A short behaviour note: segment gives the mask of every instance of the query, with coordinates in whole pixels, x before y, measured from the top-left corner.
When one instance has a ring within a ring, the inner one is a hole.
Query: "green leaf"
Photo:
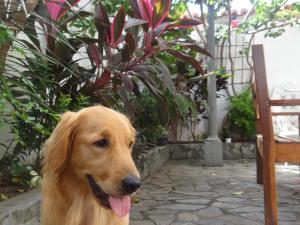
[[[41,181],[41,177],[39,176],[34,176],[30,181],[31,186],[34,187],[38,187],[40,185]]]
[[[32,170],[30,172],[31,177],[32,176],[38,176],[38,173]]]
[[[195,68],[196,70],[202,74],[204,74],[202,68],[200,64],[197,60],[190,56],[184,53],[170,49],[169,49],[165,51],[172,55],[176,57],[176,58],[185,62],[189,64]]]

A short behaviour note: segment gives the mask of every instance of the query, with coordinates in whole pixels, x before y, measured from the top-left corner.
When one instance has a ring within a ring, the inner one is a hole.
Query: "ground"
[[[212,168],[202,167],[200,160],[183,160],[179,161],[170,161],[161,171],[145,180],[142,189],[136,194],[141,201],[133,206],[130,225],[241,225],[262,225],[264,216],[263,213],[263,194],[261,185],[256,184],[256,170],[254,162],[240,161],[236,161],[226,162],[223,167]],[[300,217],[300,186],[299,167],[279,165],[277,169],[278,192],[280,225],[299,225]]]

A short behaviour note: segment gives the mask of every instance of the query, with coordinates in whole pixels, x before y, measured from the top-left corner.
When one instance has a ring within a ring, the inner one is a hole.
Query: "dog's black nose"
[[[141,179],[139,177],[130,175],[126,177],[122,180],[122,187],[124,191],[126,194],[130,194],[136,191],[141,185]]]

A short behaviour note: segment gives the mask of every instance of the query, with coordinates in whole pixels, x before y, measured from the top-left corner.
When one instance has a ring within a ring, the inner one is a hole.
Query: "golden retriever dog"
[[[131,196],[141,185],[140,177],[131,155],[133,144],[135,140],[135,130],[124,115],[113,110],[102,106],[94,106],[82,110],[78,112],[68,112],[63,115],[60,121],[50,137],[46,142],[44,146],[44,162],[42,187],[41,220],[41,225],[126,225],[130,222],[128,214],[130,210]]]

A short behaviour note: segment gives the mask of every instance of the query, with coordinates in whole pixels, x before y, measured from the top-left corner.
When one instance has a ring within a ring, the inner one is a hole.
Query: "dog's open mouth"
[[[88,182],[91,189],[94,195],[101,204],[103,206],[106,208],[111,209],[117,216],[122,217],[126,216],[129,212],[131,207],[131,200],[130,195],[123,196],[119,197],[115,197],[111,196],[103,191],[99,185],[96,182],[92,176],[88,174],[87,177]]]

